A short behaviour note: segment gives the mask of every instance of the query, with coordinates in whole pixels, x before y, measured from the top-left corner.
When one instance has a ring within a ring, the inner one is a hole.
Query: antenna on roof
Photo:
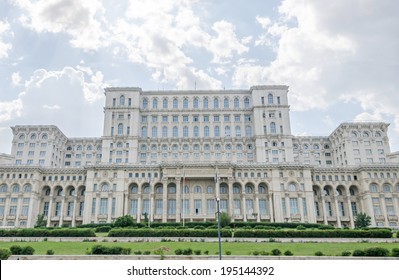
[[[196,80],[195,82],[195,91],[196,89]]]

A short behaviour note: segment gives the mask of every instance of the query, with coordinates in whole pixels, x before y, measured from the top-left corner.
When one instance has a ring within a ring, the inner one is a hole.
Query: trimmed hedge
[[[6,260],[11,256],[11,252],[7,249],[0,249],[0,260]]]
[[[20,229],[4,230],[0,230],[0,237],[95,237],[95,232],[91,229],[66,229],[62,228],[54,229],[44,229],[39,228],[35,229]]]
[[[112,247],[108,247],[101,245],[97,245],[92,247],[90,252],[89,253],[89,254],[96,255],[130,255],[131,251],[131,248],[126,248],[114,246]]]
[[[229,224],[231,228],[236,228],[249,227],[253,228],[258,226],[262,226],[276,228],[291,228],[293,229],[298,227],[299,226],[306,228],[325,229],[334,229],[334,227],[329,225],[322,224],[308,223],[280,223],[260,222],[233,222]]]
[[[289,231],[277,230],[240,229],[235,231],[234,232],[234,237],[241,238],[277,238],[275,237],[284,238],[392,238],[392,232],[387,230],[373,230],[371,231],[363,230],[293,230]],[[150,228],[140,229],[133,229],[112,229],[108,234],[109,237],[217,237],[219,232],[215,229],[204,229],[200,230],[186,229],[154,229]],[[221,237],[232,237],[232,231],[227,229],[221,229]]]
[[[108,233],[108,237],[218,237],[218,233],[217,229],[204,229],[200,230],[184,229],[155,229],[147,228],[145,229],[113,229]],[[223,229],[221,231],[221,237],[231,237],[231,231]]]

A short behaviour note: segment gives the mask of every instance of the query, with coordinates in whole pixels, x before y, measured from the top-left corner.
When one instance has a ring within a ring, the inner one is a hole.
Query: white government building
[[[389,124],[381,122],[342,123],[328,136],[292,136],[290,128],[288,86],[271,86],[255,86],[247,90],[199,91],[145,91],[134,87],[105,89],[104,125],[103,136],[96,138],[68,138],[56,126],[38,125],[19,125],[12,127],[13,137],[11,155],[0,154],[0,227],[33,227],[39,214],[47,216],[47,226],[73,226],[89,223],[108,223],[123,215],[130,214],[138,223],[148,217],[151,222],[215,221],[216,203],[218,198],[221,211],[229,213],[234,221],[301,222],[330,224],[339,227],[354,227],[354,217],[361,211],[372,217],[372,226],[397,227],[399,212],[399,153],[391,153],[387,133]]]

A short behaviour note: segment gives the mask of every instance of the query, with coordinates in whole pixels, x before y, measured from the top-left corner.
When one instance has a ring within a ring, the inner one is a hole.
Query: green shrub
[[[142,253],[145,255],[150,255],[151,253],[151,251],[147,250]]]
[[[64,228],[50,229],[52,228],[32,228],[34,229],[28,228],[30,229],[20,229],[4,230],[0,230],[0,237],[57,237],[94,237],[96,236],[93,230],[91,229]]]
[[[96,230],[94,230],[98,233],[103,232],[108,232],[113,228],[110,226],[104,226],[96,228]]]
[[[204,252],[205,255],[208,255],[209,253],[208,249],[207,251],[206,249]]]
[[[10,247],[10,251],[12,255],[21,255],[22,250],[21,246],[17,245],[14,245]]]
[[[176,255],[182,255],[183,253],[182,249],[177,249],[174,251]]]
[[[394,257],[399,257],[399,248],[393,248],[392,250],[392,254],[390,254]]]
[[[226,250],[225,255],[231,255],[231,251],[227,251]]]
[[[315,251],[315,256],[324,256],[324,255],[321,251],[317,251],[316,253]]]
[[[183,255],[192,255],[193,253],[192,249],[190,248],[186,249],[185,248],[182,252]]]
[[[296,227],[296,230],[306,230],[306,228],[302,225],[300,225]]]
[[[270,255],[270,253],[264,250],[262,252],[261,250],[259,254],[263,256]]]
[[[201,250],[194,250],[194,254],[197,255],[201,255]]]
[[[254,251],[253,250],[252,255],[257,256],[259,255],[259,251]]]
[[[205,229],[205,227],[200,225],[196,226],[193,228],[197,230],[201,230]]]
[[[364,256],[365,254],[366,253],[362,250],[356,249],[358,250],[354,250],[352,254],[352,256]]]
[[[134,254],[137,255],[142,255],[142,254],[141,250],[137,250],[139,251],[134,251]]]
[[[22,247],[21,254],[22,255],[33,255],[35,251],[33,247],[29,246],[25,246],[27,247]]]
[[[131,253],[131,249],[130,248],[116,247],[108,247],[101,245],[96,245],[91,248],[90,254],[95,255],[128,255]]]
[[[49,248],[46,252],[46,255],[54,255],[54,251],[50,249]]]
[[[364,249],[365,255],[366,256],[384,257],[385,257],[389,255],[389,250],[384,248],[378,247],[372,247],[374,248],[369,248],[365,250]]]
[[[284,252],[284,255],[287,256],[291,256],[294,254],[289,250],[288,250]]]
[[[341,254],[341,256],[351,256],[351,252],[349,251],[343,251]]]
[[[281,255],[281,251],[278,249],[273,249],[271,252],[271,253],[273,256],[277,256]]]
[[[114,225],[114,227],[129,227],[134,225],[135,223],[135,222],[132,217],[133,216],[128,215],[124,215],[124,216],[119,217],[115,220]]]
[[[10,250],[6,249],[0,249],[0,260],[7,260],[11,255],[11,254]]]

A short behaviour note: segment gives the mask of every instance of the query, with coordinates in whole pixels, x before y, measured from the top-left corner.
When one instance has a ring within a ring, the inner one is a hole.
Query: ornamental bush
[[[271,253],[273,256],[277,256],[281,255],[281,251],[278,249],[273,249],[271,252]]]
[[[12,255],[33,255],[35,251],[33,247],[29,246],[22,247],[18,245],[14,245],[10,247],[10,251]]]
[[[394,257],[399,257],[399,248],[393,248],[392,250],[392,254],[390,254]]]
[[[130,248],[116,247],[108,247],[101,245],[96,245],[92,247],[90,253],[88,254],[97,255],[130,255],[131,251],[131,249]]]
[[[11,252],[7,249],[0,249],[0,260],[6,260],[11,256]]]
[[[373,247],[364,250],[366,256],[384,257],[389,256],[389,250],[385,248],[377,247]]]
[[[4,230],[0,230],[0,237],[95,237],[95,233],[94,233],[93,229],[81,229],[73,228],[75,229],[61,228],[54,229],[42,228],[34,228],[32,229],[20,229]]]
[[[352,256],[364,256],[365,254],[366,253],[362,250],[356,249],[358,250],[354,250],[352,254]]]

